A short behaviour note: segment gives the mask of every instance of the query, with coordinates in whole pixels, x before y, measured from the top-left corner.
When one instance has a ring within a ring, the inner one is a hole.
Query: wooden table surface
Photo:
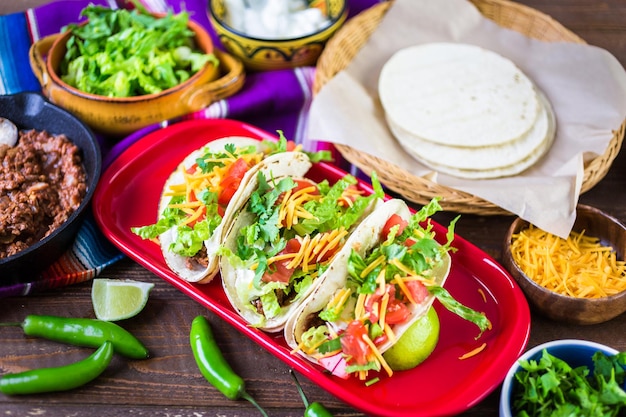
[[[126,258],[103,271],[102,277],[125,278],[155,283],[148,304],[139,315],[121,323],[144,342],[153,354],[151,360],[131,361],[115,357],[111,366],[94,382],[70,392],[25,397],[11,397],[0,395],[0,409],[5,416],[152,416],[157,417],[176,416],[187,417],[210,416],[259,416],[258,412],[247,401],[229,401],[205,381],[196,367],[188,342],[190,322],[196,315],[203,314],[210,320],[219,343],[233,367],[246,381],[249,391],[272,416],[297,416],[303,413],[302,404],[284,363],[219,319],[206,309],[130,259]],[[538,0],[525,0],[521,2],[550,15],[591,44],[607,49],[624,65],[626,61],[626,3],[622,0],[553,0],[549,2]],[[0,328],[0,373],[65,363],[84,357],[86,350],[24,336],[20,328]],[[1,299],[0,322],[20,321],[28,314],[51,314],[74,317],[94,317],[90,295],[91,283],[86,283],[30,296]],[[529,347],[554,339],[582,338],[607,344],[626,352],[626,314],[603,324],[588,326],[563,325],[533,314]],[[593,189],[581,196],[581,202],[601,209],[626,222],[626,156],[622,150],[606,177]],[[499,261],[501,243],[512,217],[506,216],[480,216],[463,214],[456,231]],[[356,416],[363,415],[303,377],[299,378],[310,401],[320,401],[337,416]],[[467,416],[497,416],[499,393],[498,387],[482,401],[461,415]],[[0,15],[46,2],[41,0],[17,0],[12,2],[0,1]],[[434,218],[445,225],[453,214],[441,213]]]

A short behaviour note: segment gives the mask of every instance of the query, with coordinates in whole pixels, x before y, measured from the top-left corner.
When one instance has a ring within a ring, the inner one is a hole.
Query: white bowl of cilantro
[[[626,353],[596,342],[573,339],[565,339],[547,342],[532,348],[523,354],[508,372],[503,383],[500,400],[500,417],[573,415],[580,416],[600,415],[607,416],[622,416],[626,411],[626,394],[625,390],[626,364]]]

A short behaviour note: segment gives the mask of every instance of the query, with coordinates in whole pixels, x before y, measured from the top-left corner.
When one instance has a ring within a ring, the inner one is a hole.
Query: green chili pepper
[[[332,415],[321,403],[317,402],[309,403],[303,391],[301,386],[294,373],[290,368],[290,373],[295,382],[296,386],[304,404],[305,408],[304,417],[332,417]]]
[[[146,359],[149,355],[147,348],[136,338],[130,333],[115,323],[85,318],[68,318],[45,315],[28,315],[22,323],[4,323],[3,326],[21,326],[25,334],[29,336],[40,337],[50,340],[71,344],[77,346],[97,348],[108,340],[113,344],[114,351],[124,356],[135,359]]]
[[[243,379],[233,371],[231,367],[222,354],[215,340],[212,330],[208,321],[204,316],[196,316],[192,322],[190,333],[190,343],[194,357],[199,369],[206,380],[210,383],[229,399],[234,400],[242,398],[248,401],[256,407],[261,412],[263,416],[267,417],[267,414],[245,390],[245,383]]]
[[[0,392],[9,395],[31,394],[70,390],[83,385],[99,376],[105,369],[111,361],[114,350],[111,342],[106,341],[93,353],[89,357],[77,362],[63,366],[35,369],[23,372],[12,374],[7,374],[0,378]]]

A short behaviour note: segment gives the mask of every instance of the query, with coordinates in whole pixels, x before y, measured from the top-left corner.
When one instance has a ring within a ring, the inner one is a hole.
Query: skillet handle
[[[61,34],[53,34],[40,39],[31,45],[29,52],[30,65],[33,72],[40,83],[44,92],[47,92],[50,79],[47,69],[45,56],[48,54],[54,42]]]

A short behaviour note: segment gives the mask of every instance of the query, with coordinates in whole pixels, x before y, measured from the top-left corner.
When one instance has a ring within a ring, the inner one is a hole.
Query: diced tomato
[[[391,285],[386,285],[384,292],[380,287],[377,287],[376,291],[368,297],[364,307],[367,313],[368,311],[370,321],[375,322],[379,320],[380,314],[381,300],[384,294],[387,293],[389,294],[389,302],[395,299],[395,295],[396,291],[395,286]]]
[[[349,323],[341,339],[341,343],[343,352],[347,357],[348,364],[364,365],[368,363],[369,359],[368,359],[370,351],[369,345],[363,340],[363,336],[367,336],[367,329],[363,323],[358,320],[354,320]]]
[[[344,191],[341,197],[338,201],[338,205],[343,207],[347,206],[351,206],[354,202],[362,193],[358,191],[357,185],[349,185]]]
[[[291,259],[277,261],[272,263],[262,277],[262,282],[275,282],[288,283],[295,270],[287,268],[288,265],[291,261]],[[288,241],[285,248],[278,254],[284,254],[297,253],[300,249],[300,242],[294,238]]]
[[[316,189],[311,191],[307,194],[315,195],[319,195],[319,190],[317,184],[313,181],[305,178],[299,179],[294,178],[293,181],[296,183],[295,187],[291,189],[291,194],[293,194],[300,190],[314,186]],[[277,199],[276,204],[281,204],[284,198],[285,194],[286,193],[282,193]]]
[[[297,191],[314,186],[316,190],[312,190],[312,191],[308,193],[314,195],[319,195],[319,190],[317,185],[314,181],[307,179],[294,179],[295,183],[296,183],[296,187],[292,189],[292,193],[295,193]]]
[[[394,298],[390,299],[387,307],[385,318],[385,322],[388,324],[397,324],[402,323],[406,321],[410,315],[410,311],[405,303],[400,300]]]
[[[289,151],[294,151],[294,150],[297,146],[297,145],[294,141],[290,140],[289,139],[286,143],[286,150]]]
[[[400,234],[405,229],[408,224],[408,221],[404,219],[400,216],[396,214],[392,214],[387,221],[383,227],[381,231],[381,237],[384,241],[388,237],[391,230],[394,226],[399,225],[399,229],[396,235]]]
[[[416,303],[421,303],[429,294],[429,292],[425,285],[419,281],[414,280],[410,281],[406,281],[405,283],[411,296]]]
[[[245,174],[249,169],[248,164],[243,158],[239,158],[229,167],[227,173],[220,183],[221,191],[218,197],[218,203],[224,206],[228,204],[237,190]]]
[[[194,174],[197,168],[197,164],[195,162],[194,164],[190,166],[190,167],[186,169],[186,173],[189,174]]]
[[[202,214],[197,218],[193,221],[188,224],[192,229],[195,225],[197,223],[206,219],[206,214],[207,210],[205,205],[202,205],[201,210]]]

